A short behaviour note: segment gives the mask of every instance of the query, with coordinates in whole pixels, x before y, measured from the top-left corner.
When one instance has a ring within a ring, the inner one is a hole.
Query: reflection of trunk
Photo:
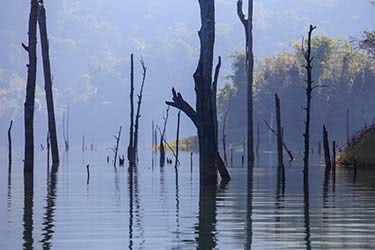
[[[12,142],[11,133],[13,122],[13,120],[11,120],[10,125],[8,131],[8,172],[10,176],[12,164]]]
[[[29,18],[28,39],[28,46],[23,44],[24,49],[28,52],[29,59],[26,92],[26,99],[24,105],[25,141],[24,164],[24,172],[33,172],[34,164],[34,115],[35,97],[36,75],[37,64],[36,49],[37,38],[36,37],[37,29],[38,9],[39,7],[38,0],[31,0],[31,9]]]
[[[247,207],[246,222],[245,227],[246,225],[246,234],[245,249],[247,250],[251,250],[252,246],[252,238],[253,234],[252,229],[252,213],[253,205],[252,207],[253,199],[253,168],[251,168],[248,173],[247,186]]]
[[[305,184],[304,193],[304,218],[305,236],[305,240],[306,250],[311,250],[311,237],[310,226],[310,222],[309,203],[309,195],[308,182],[306,186]],[[307,186],[307,190],[306,188]]]
[[[128,247],[130,250],[133,249],[133,210],[133,176],[133,168],[130,168],[130,173],[128,176],[129,200],[129,245]]]
[[[244,27],[245,32],[246,44],[246,61],[247,93],[247,148],[248,168],[252,168],[254,164],[254,154],[253,121],[253,70],[254,66],[253,45],[253,0],[248,0],[248,18],[246,19],[242,9],[242,0],[238,0],[237,5],[237,12],[238,16]]]
[[[216,217],[216,197],[217,189],[216,185],[212,185],[205,187],[201,185],[199,195],[199,223],[197,229],[199,233],[197,241],[198,241],[198,249],[215,249],[216,245],[215,233]]]
[[[39,20],[39,26],[41,42],[43,63],[44,72],[45,88],[47,106],[48,118],[48,129],[50,134],[52,159],[53,164],[59,164],[59,157],[57,137],[55,117],[53,96],[52,83],[52,79],[50,62],[49,53],[49,44],[47,32],[46,15],[46,11],[42,0],[40,2],[39,17],[38,22]]]
[[[189,103],[184,100],[181,94],[172,89],[173,98],[173,102],[166,102],[167,104],[177,108],[184,112],[192,121],[198,130],[200,171],[200,184],[217,184],[217,170],[219,170],[221,177],[226,180],[231,179],[218,152],[217,130],[216,95],[216,89],[221,61],[220,57],[216,68],[214,78],[212,78],[213,66],[213,59],[215,32],[215,15],[214,0],[208,0],[199,2],[201,13],[201,28],[199,32],[200,44],[200,54],[198,66],[194,74],[196,97],[196,109],[194,110]]]
[[[32,250],[33,248],[33,241],[34,243],[33,236],[33,173],[31,172],[27,172],[25,173],[24,174],[24,198],[23,219],[23,241],[24,239],[23,248],[25,250]]]
[[[52,173],[50,177],[49,176],[48,181],[47,185],[48,185],[46,201],[47,199],[47,205],[45,208],[44,219],[42,233],[43,238],[41,241],[43,249],[52,249],[52,247],[51,240],[54,234],[54,228],[55,226],[54,221],[56,206],[56,195],[57,177],[57,173]]]

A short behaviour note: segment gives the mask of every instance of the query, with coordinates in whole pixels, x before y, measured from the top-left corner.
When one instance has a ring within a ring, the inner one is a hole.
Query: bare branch
[[[295,160],[294,159],[292,152],[290,151],[285,142],[283,138],[283,140],[282,143],[284,148],[287,152],[289,156],[291,161]],[[277,132],[267,123],[268,122],[264,120],[265,123],[269,130],[276,136],[277,136]]]
[[[239,18],[241,22],[245,27],[246,30],[247,24],[247,19],[246,19],[244,14],[243,11],[243,5],[242,0],[238,0],[237,3],[237,13]]]
[[[198,120],[196,111],[195,111],[189,103],[185,101],[180,93],[176,93],[175,89],[173,87],[172,89],[173,100],[172,102],[170,101],[164,102],[168,105],[176,108],[184,112],[192,121],[197,128],[198,128]]]

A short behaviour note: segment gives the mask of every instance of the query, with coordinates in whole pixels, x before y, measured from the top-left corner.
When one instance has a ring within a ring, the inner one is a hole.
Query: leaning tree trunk
[[[25,137],[24,166],[24,172],[33,173],[34,163],[34,117],[35,95],[36,80],[37,62],[36,50],[37,42],[37,31],[38,9],[39,7],[38,0],[31,0],[31,7],[29,19],[28,38],[28,46],[22,44],[23,48],[28,52],[29,59],[28,70],[27,82],[26,89],[26,99],[24,105],[24,115]]]
[[[53,95],[51,70],[49,54],[49,44],[47,31],[46,16],[46,11],[42,0],[41,2],[40,0],[39,19],[38,18],[42,51],[43,65],[44,71],[45,89],[47,106],[48,118],[48,127],[50,135],[51,142],[51,146],[52,158],[53,165],[59,165],[59,155],[57,137],[55,117]]]
[[[246,44],[246,67],[247,89],[247,156],[248,168],[252,168],[254,165],[254,145],[253,122],[253,72],[254,67],[253,44],[253,0],[248,0],[248,18],[245,18],[242,8],[242,0],[238,0],[237,5],[237,12],[238,16],[244,27],[245,32]]]
[[[201,28],[199,32],[200,44],[200,54],[198,66],[194,74],[196,97],[196,109],[194,110],[182,97],[180,93],[176,93],[174,89],[172,90],[173,96],[173,101],[166,103],[183,111],[193,122],[197,128],[198,133],[200,160],[200,184],[217,184],[217,170],[219,170],[221,177],[225,180],[231,180],[225,165],[218,152],[217,130],[216,91],[217,81],[220,68],[220,59],[215,71],[215,76],[214,80],[212,79],[214,46],[215,34],[215,11],[214,0],[207,0],[205,1],[199,1],[201,17]]]

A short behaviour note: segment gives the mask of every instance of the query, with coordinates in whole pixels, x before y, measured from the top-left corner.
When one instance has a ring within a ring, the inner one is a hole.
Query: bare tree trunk
[[[285,171],[283,159],[283,138],[281,120],[281,113],[280,100],[277,94],[275,96],[276,120],[277,132],[277,140],[278,160],[278,166],[279,172],[281,179],[282,182],[285,183]]]
[[[233,147],[231,147],[230,150],[230,154],[231,168],[233,168]]]
[[[46,18],[46,12],[43,1],[40,0],[39,19],[38,19],[40,34],[42,53],[43,64],[45,85],[46,101],[47,105],[48,119],[48,127],[50,135],[51,143],[52,161],[54,165],[59,165],[59,154],[58,147],[56,126],[55,117],[53,96],[52,83],[52,79],[50,62],[49,53],[49,45],[47,29]]]
[[[152,121],[152,149],[151,147],[152,155],[152,170],[154,167],[154,158],[155,148],[155,144],[156,144],[154,140],[154,128],[155,130],[154,126],[155,128],[154,123],[154,121]]]
[[[260,140],[260,133],[259,120],[257,123],[257,137],[256,150],[256,154],[258,158],[259,156]]]
[[[254,149],[253,126],[253,70],[254,66],[253,45],[253,0],[248,0],[248,18],[246,19],[242,9],[242,0],[238,0],[237,5],[237,12],[238,16],[244,27],[245,32],[246,44],[246,66],[247,88],[247,154],[248,168],[253,168],[254,164]]]
[[[346,141],[348,145],[349,143],[349,121],[350,113],[349,109],[347,109],[346,114]]]
[[[184,112],[192,121],[197,128],[198,132],[199,147],[200,155],[199,159],[200,163],[200,184],[217,184],[217,170],[219,170],[222,179],[227,181],[231,179],[218,152],[216,108],[216,94],[217,82],[220,66],[220,59],[215,71],[214,81],[212,78],[214,44],[215,36],[215,11],[214,0],[208,0],[199,2],[201,13],[201,28],[199,32],[200,44],[200,54],[198,66],[194,74],[196,97],[196,110],[193,109],[190,104],[183,99],[180,93],[176,93],[174,89],[172,90],[173,98],[173,102],[165,102],[169,105],[177,108]]]
[[[139,124],[139,120],[141,116],[140,112],[141,110],[142,98],[143,94],[143,90],[146,77],[147,69],[142,58],[140,62],[143,70],[143,75],[142,82],[139,94],[138,96],[137,111],[135,119],[134,136],[133,156],[134,162],[134,166],[137,161],[138,159],[138,140]]]
[[[34,163],[34,117],[35,95],[36,80],[37,62],[37,29],[38,11],[39,7],[38,0],[31,0],[31,7],[29,19],[28,38],[28,46],[22,44],[23,48],[28,52],[29,59],[26,92],[26,99],[24,105],[24,114],[25,136],[24,168],[24,172],[33,173]]]
[[[323,126],[323,143],[325,159],[326,169],[326,174],[330,172],[331,168],[330,150],[329,147],[328,133],[325,126]]]
[[[163,129],[164,130],[160,131],[160,165],[162,168],[165,164],[165,146],[164,148],[165,136],[166,130],[169,114],[169,105],[166,111],[166,115],[163,118],[164,123],[163,124]]]
[[[178,112],[177,127],[176,144],[176,152],[175,167],[177,170],[178,163],[179,159],[178,161],[179,151],[179,141],[180,125],[180,119],[181,111]]]
[[[304,185],[308,185],[308,175],[309,177],[308,170],[309,159],[310,129],[310,122],[311,100],[313,87],[312,72],[312,63],[313,59],[311,53],[311,40],[313,31],[317,28],[311,25],[308,34],[308,40],[307,42],[308,48],[306,52],[303,48],[303,52],[306,62],[305,66],[307,74],[306,85],[307,83],[306,90],[306,105],[305,109],[306,113],[305,127],[304,138],[304,171],[303,169],[304,175]],[[304,42],[302,42],[302,46],[304,49]],[[308,190],[308,186],[304,188]]]
[[[11,173],[12,163],[12,143],[11,132],[13,124],[13,119],[12,121],[11,119],[10,124],[8,131],[8,170],[9,174]]]
[[[129,168],[127,169],[132,170],[134,167],[135,162],[134,155],[134,57],[132,53],[131,55],[131,73],[130,92],[130,118],[129,137],[128,154]]]
[[[49,173],[50,159],[50,135],[48,131],[47,138],[47,169]]]

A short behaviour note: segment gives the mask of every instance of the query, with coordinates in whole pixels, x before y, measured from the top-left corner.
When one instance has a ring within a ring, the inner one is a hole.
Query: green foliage
[[[375,63],[367,53],[354,47],[347,41],[322,36],[314,38],[312,42],[313,60],[313,77],[315,85],[321,85],[327,87],[314,89],[312,105],[312,143],[317,143],[321,138],[321,128],[323,123],[327,124],[328,129],[332,128],[331,136],[340,142],[345,141],[345,130],[346,110],[350,108],[352,129],[359,128],[365,123],[370,123],[375,116],[373,109],[375,105]],[[281,99],[283,125],[285,129],[285,136],[296,148],[302,141],[302,132],[304,117],[302,109],[305,103],[305,73],[301,42],[293,42],[293,52],[283,52],[273,57],[256,60],[254,87],[254,116],[261,126],[262,138],[270,132],[263,125],[263,120],[269,121],[274,113],[274,94],[278,93]],[[232,143],[241,143],[246,125],[246,89],[244,69],[244,53],[236,53],[233,57],[233,74],[229,78],[229,83],[219,93],[218,102],[219,119],[229,108],[228,123],[228,140]]]

